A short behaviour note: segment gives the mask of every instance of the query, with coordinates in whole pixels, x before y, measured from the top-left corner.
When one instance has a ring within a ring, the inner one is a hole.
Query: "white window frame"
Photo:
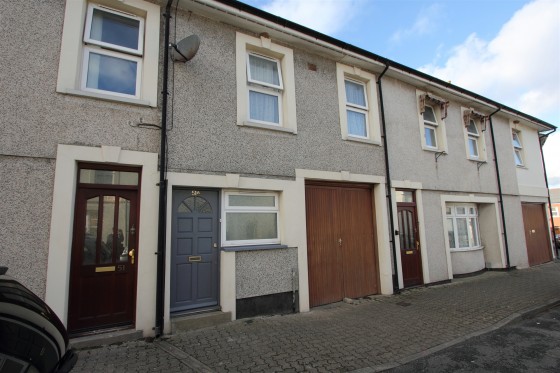
[[[247,55],[247,91],[248,119],[250,122],[262,124],[266,125],[279,126],[283,123],[282,106],[282,97],[283,85],[281,67],[280,63],[278,59],[270,58],[256,53],[248,52]],[[271,122],[250,118],[251,113],[250,100],[249,96],[251,90],[252,91],[278,97],[278,101],[279,123]],[[271,61],[276,62],[278,71],[279,85],[275,85],[253,79],[251,75],[249,57],[251,55]]]
[[[376,83],[376,76],[357,67],[343,64],[337,62],[337,85],[339,105],[339,119],[341,130],[341,136],[343,140],[368,143],[377,145],[381,145],[381,136]],[[350,134],[348,130],[347,110],[365,114],[366,120],[366,136]],[[366,105],[365,107],[347,102],[345,81],[363,85]]]
[[[283,84],[281,66],[279,60],[275,58],[271,58],[257,53],[251,52],[247,52],[247,74],[248,82],[251,83],[271,88],[277,90],[283,90]],[[279,81],[279,85],[272,84],[258,80],[252,78],[250,66],[250,56],[253,56],[276,63],[277,67]]]
[[[144,38],[144,18],[120,11],[96,4],[89,4],[86,19],[84,34],[84,42],[88,44],[92,44],[118,51],[119,51],[140,56],[143,54]],[[95,9],[127,18],[139,21],[139,34],[138,49],[133,49],[110,43],[108,43],[91,38],[91,28],[93,16],[93,12]]]
[[[368,106],[368,97],[366,88],[366,84],[360,81],[348,78],[345,78],[345,84],[347,80],[348,81],[361,86],[362,87],[365,101],[365,106],[363,106],[349,102],[345,95],[346,105],[346,111],[351,111],[359,113],[364,114],[365,118],[365,129],[366,135],[364,136],[348,133],[348,137],[353,137],[365,139],[369,139],[369,121],[368,114],[369,110]]]
[[[445,121],[442,117],[441,106],[426,101],[425,106],[431,107],[435,115],[436,122],[426,121],[424,119],[423,112],[421,112],[420,103],[420,97],[428,93],[424,91],[418,90],[416,92],[416,97],[419,127],[421,138],[421,148],[427,151],[448,153],[448,145],[446,135],[446,128]],[[425,132],[426,126],[435,132],[436,147],[431,146],[426,143]],[[436,98],[440,101],[444,102],[444,99]],[[430,94],[430,97],[435,97]]]
[[[429,149],[434,150],[438,150],[438,133],[437,129],[439,125],[437,121],[438,113],[435,108],[431,105],[426,104],[424,108],[430,108],[432,111],[437,122],[433,122],[424,118],[425,110],[422,114],[422,118],[424,130],[423,135],[424,146]],[[426,130],[431,130],[434,134],[435,146],[429,145],[426,140]]]
[[[466,203],[448,203],[445,205],[446,209],[445,221],[446,227],[445,231],[446,233],[446,239],[449,245],[450,252],[459,251],[468,251],[479,250],[483,248],[480,232],[478,208],[476,204]],[[457,223],[457,219],[466,219],[467,225],[469,245],[468,247],[459,247],[459,241]],[[476,234],[478,238],[478,245],[474,245],[473,238],[469,231],[470,221],[475,218],[475,224]],[[449,243],[448,230],[447,224],[449,224],[449,219],[452,219],[452,226],[454,234],[454,247]],[[465,213],[460,213],[456,210],[459,208],[465,208]],[[447,213],[447,209],[451,209],[451,213]],[[470,209],[475,209],[473,214]]]
[[[142,18],[142,44],[142,65],[139,69],[140,75],[139,82],[140,86],[137,90],[137,96],[124,95],[107,91],[98,91],[84,90],[82,79],[85,55],[85,48],[95,48],[106,51],[110,49],[118,53],[118,46],[102,46],[96,41],[88,40],[85,32],[88,19],[88,11],[93,13],[87,0],[73,0],[66,2],[56,91],[60,93],[116,102],[122,102],[135,105],[157,107],[159,94],[158,86],[160,38],[161,9],[159,5],[143,0],[129,0],[125,2],[117,0],[105,0],[93,1],[92,4],[103,7],[103,11],[108,11],[107,8],[112,9],[120,15]]]
[[[551,208],[552,212],[552,216],[553,218],[557,218],[560,217],[559,208],[556,206],[552,206]]]
[[[83,47],[84,53],[81,80],[81,89],[85,91],[94,92],[102,94],[109,94],[120,97],[140,98],[141,80],[142,62],[141,58],[133,55],[123,54],[98,48]],[[137,63],[135,93],[135,95],[131,95],[117,92],[109,91],[87,87],[87,76],[89,61],[89,57],[91,53],[115,57],[124,60],[133,61]]]
[[[469,121],[469,125],[467,128],[466,126],[468,144],[467,149],[469,153],[469,158],[477,160],[481,159],[480,158],[480,151],[479,140],[480,136],[477,124],[476,124],[475,120],[471,119]],[[474,141],[475,145],[475,149],[477,154],[472,154],[471,152],[470,141]],[[469,130],[470,126],[471,123],[472,123],[475,129],[476,133],[473,133],[473,132]]]
[[[521,139],[521,136],[520,131],[514,130],[512,130],[512,143],[514,154],[514,160],[517,167],[525,167],[524,157],[523,150],[523,143]],[[518,156],[521,162],[520,164],[517,160],[516,154]],[[516,138],[519,145],[515,145],[515,138]]]
[[[222,213],[222,247],[241,246],[267,245],[280,243],[280,222],[279,199],[278,193],[270,192],[256,192],[234,191],[227,191],[223,193],[224,198]],[[231,212],[242,213],[276,213],[276,227],[277,237],[269,239],[236,240],[232,240],[228,241],[226,236],[227,228],[227,213]],[[264,206],[229,206],[229,196],[233,195],[248,196],[255,196],[274,197],[274,207]]]
[[[475,112],[473,108],[462,107],[461,109],[463,128],[464,128],[465,150],[467,159],[477,162],[486,162],[487,160],[486,146],[484,132],[482,129],[481,118],[485,118],[484,113]],[[478,156],[475,156],[470,153],[470,147],[469,140],[474,140],[477,146]],[[473,122],[477,132],[476,134],[468,130],[468,124],[464,122],[467,118],[469,122]]]
[[[297,134],[294,65],[293,53],[292,49],[273,43],[270,39],[263,36],[259,38],[236,32],[236,71],[237,93],[237,125]],[[279,123],[250,119],[249,90],[278,96],[279,100]],[[250,76],[249,59],[249,54],[275,61],[278,65],[279,76],[281,86],[276,86],[255,80]]]

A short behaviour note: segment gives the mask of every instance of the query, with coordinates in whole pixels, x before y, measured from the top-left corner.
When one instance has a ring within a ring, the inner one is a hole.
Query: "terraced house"
[[[269,313],[306,312],[319,305],[377,294],[391,294],[403,288],[452,280],[456,276],[491,269],[522,268],[552,260],[553,252],[545,211],[547,196],[540,146],[555,126],[451,84],[239,2],[220,0],[52,0],[39,2],[13,1],[0,4],[3,27],[1,80],[3,84],[0,171],[4,186],[1,207],[0,263],[10,266],[10,273],[46,300],[74,335],[121,328],[141,331],[146,336],[170,332],[174,321],[205,312],[222,312],[231,320]],[[33,56],[23,57],[21,45],[33,45]]]

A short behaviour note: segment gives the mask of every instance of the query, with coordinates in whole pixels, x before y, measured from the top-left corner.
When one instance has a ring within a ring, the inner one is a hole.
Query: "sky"
[[[469,90],[560,127],[560,0],[442,0],[438,1],[422,0],[242,0],[243,2],[351,44]],[[550,188],[560,188],[560,129],[549,137],[544,147],[544,154]]]

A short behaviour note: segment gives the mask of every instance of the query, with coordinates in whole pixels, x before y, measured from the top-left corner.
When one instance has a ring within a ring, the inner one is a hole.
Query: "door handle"
[[[128,252],[129,257],[131,257],[131,264],[134,264],[135,258],[135,250],[133,249]]]

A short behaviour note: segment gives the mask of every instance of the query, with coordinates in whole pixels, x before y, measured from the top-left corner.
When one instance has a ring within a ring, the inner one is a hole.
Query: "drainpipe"
[[[394,215],[392,201],[392,189],[387,141],[386,121],[385,117],[383,95],[381,80],[388,69],[390,65],[386,65],[384,69],[378,78],[377,81],[379,96],[381,116],[381,121],[383,133],[383,143],[386,175],[387,181],[386,185],[387,189],[386,197],[388,202],[390,230],[390,240],[393,256],[393,265],[394,269],[393,284],[393,292],[396,294],[400,293],[398,281],[398,275],[397,256],[395,244],[395,236],[396,234],[394,224]]]
[[[556,128],[550,132],[546,133],[539,136],[540,149],[544,173],[545,182],[547,190],[547,194],[549,211],[550,218],[552,229],[552,237],[554,244],[554,248],[556,251],[556,256],[558,259],[558,251],[555,249],[558,248],[558,241],[556,237],[554,226],[554,222],[552,212],[552,208],[550,196],[549,183],[548,185],[546,166],[543,151],[543,146],[548,136],[555,132]]]
[[[159,205],[158,228],[157,267],[156,309],[155,331],[156,337],[162,336],[164,329],[164,314],[165,270],[166,223],[166,213],[167,181],[166,177],[167,155],[166,145],[167,143],[167,115],[169,50],[170,18],[171,7],[173,0],[168,0],[164,15],[165,19],[163,69],[162,106],[162,115],[159,166],[160,170],[159,189]]]
[[[505,214],[503,200],[503,196],[500,176],[499,167],[498,157],[496,147],[494,132],[493,127],[492,116],[499,112],[501,109],[499,106],[496,111],[489,115],[489,120],[492,145],[494,152],[494,161],[496,170],[496,174],[498,187],[502,223],[502,227],[504,238],[505,247],[507,264],[506,265],[506,269],[510,269],[510,261],[508,239],[505,218]]]

